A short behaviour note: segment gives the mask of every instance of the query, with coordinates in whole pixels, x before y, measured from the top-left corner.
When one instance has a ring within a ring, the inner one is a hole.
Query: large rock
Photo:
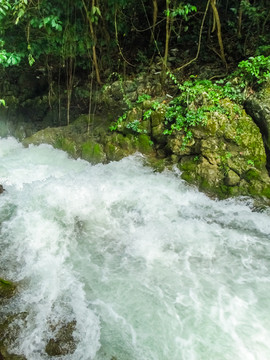
[[[195,184],[202,190],[208,193],[217,195],[222,198],[230,196],[245,195],[263,196],[270,199],[270,180],[266,168],[266,155],[260,130],[244,110],[227,99],[224,99],[219,102],[224,111],[209,112],[205,126],[199,126],[192,128],[193,136],[185,146],[183,146],[185,136],[184,132],[174,132],[168,139],[167,148],[178,162],[178,165],[182,172],[182,178],[193,184]]]
[[[260,91],[252,95],[247,99],[245,103],[245,107],[247,112],[253,119],[256,123],[260,129],[262,134],[266,151],[267,157],[267,167],[270,172],[270,81],[268,81]]]
[[[75,122],[68,126],[59,127],[53,128],[49,127],[39,131],[22,141],[24,145],[29,146],[30,144],[39,145],[43,143],[49,144],[58,149],[64,150],[74,158],[81,158],[88,161],[93,164],[102,163],[106,163],[110,161],[117,161],[138,151],[144,154],[153,154],[153,148],[151,139],[148,133],[150,126],[146,121],[144,125],[149,128],[141,133],[132,134],[132,131],[128,129],[124,126],[122,132],[119,128],[119,132],[111,132],[109,129],[110,122],[104,120],[98,117],[89,120],[87,115],[81,115]]]
[[[49,340],[46,346],[45,350],[48,355],[53,357],[56,356],[63,356],[74,353],[74,352],[76,348],[76,342],[73,336],[73,333],[76,327],[76,323],[77,322],[73,321],[66,324],[63,324],[57,332],[57,333],[54,337]]]

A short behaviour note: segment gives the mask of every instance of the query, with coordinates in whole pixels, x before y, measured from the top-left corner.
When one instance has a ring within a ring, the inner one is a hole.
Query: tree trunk
[[[96,50],[96,37],[93,25],[92,20],[89,14],[85,1],[83,0],[83,4],[88,22],[89,23],[90,33],[92,38],[93,44],[92,48],[93,56],[93,60],[96,76],[97,81],[99,85],[101,85],[101,81],[99,72],[99,68],[97,59]],[[92,0],[92,10],[95,6],[95,0]]]
[[[169,8],[170,0],[166,0],[166,35],[165,46],[165,50],[164,54],[162,70],[161,79],[161,83],[164,85],[166,75],[167,67],[168,54],[169,50],[170,32],[170,13]]]
[[[223,44],[222,37],[220,20],[218,11],[216,5],[216,0],[211,0],[211,4],[213,12],[213,14],[217,29],[217,33],[220,50],[220,55],[222,60],[226,67],[227,69],[227,64],[225,56]]]
[[[158,7],[157,0],[153,0],[153,22],[152,26],[151,35],[150,43],[152,44],[154,40],[155,27],[156,27],[158,11]]]

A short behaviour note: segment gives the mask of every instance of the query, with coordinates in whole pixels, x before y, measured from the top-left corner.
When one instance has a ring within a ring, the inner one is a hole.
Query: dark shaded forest
[[[1,2],[0,9],[1,36],[0,41],[1,48],[0,61],[3,67],[18,66],[22,68],[31,67],[33,72],[45,72],[50,83],[55,80],[66,82],[67,92],[74,86],[75,75],[84,77],[100,85],[104,84],[114,72],[126,75],[136,74],[159,59],[163,79],[167,72],[185,68],[193,62],[208,63],[217,63],[220,67],[226,73],[235,67],[238,62],[251,56],[270,55],[270,10],[269,1],[265,0],[220,1],[216,0],[186,2],[174,0],[155,0],[151,1],[141,0],[90,0],[61,1],[41,0],[6,0]]]

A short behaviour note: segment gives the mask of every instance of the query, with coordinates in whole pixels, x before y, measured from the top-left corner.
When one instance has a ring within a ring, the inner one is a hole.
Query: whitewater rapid
[[[222,360],[270,360],[270,214],[268,209],[259,212],[253,211],[251,199],[219,201],[212,200],[183,182],[177,171],[157,173],[145,166],[143,157],[139,154],[105,165],[92,165],[82,160],[71,159],[63,152],[46,145],[24,147],[12,137],[0,139],[0,181],[6,190],[0,197],[0,276],[19,283],[19,293],[10,303],[0,310],[2,317],[24,312],[24,320],[15,319],[9,329],[20,328],[14,340],[9,346],[11,352],[24,355],[29,360],[54,359],[45,352],[47,342],[55,336],[61,325],[74,321],[75,327],[73,335],[76,345],[74,352],[57,358],[64,360]]]

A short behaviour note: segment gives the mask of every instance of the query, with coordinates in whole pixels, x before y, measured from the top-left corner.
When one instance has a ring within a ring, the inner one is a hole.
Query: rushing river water
[[[59,330],[59,326],[75,321],[73,336],[77,346],[72,354],[57,359],[89,360],[270,360],[270,211],[254,212],[247,200],[214,201],[184,183],[177,172],[155,173],[143,164],[142,156],[138,155],[105,165],[92,166],[84,161],[71,159],[63,152],[46,145],[25,148],[13,138],[0,139],[0,181],[7,190],[0,197],[0,276],[19,282],[19,293],[12,302],[1,309],[2,314],[25,312],[25,320],[16,320],[9,327],[21,327],[10,347],[13,353],[24,354],[28,360],[53,359],[45,353],[46,344]]]

